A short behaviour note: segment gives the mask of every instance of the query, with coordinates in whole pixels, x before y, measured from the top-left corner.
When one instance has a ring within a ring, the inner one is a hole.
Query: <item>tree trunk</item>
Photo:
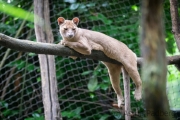
[[[60,115],[60,108],[58,100],[57,89],[56,73],[55,64],[55,60],[53,55],[44,55],[40,54],[42,55],[38,55],[39,59],[41,75],[42,88],[43,98],[44,109],[45,119],[48,120],[62,120],[61,116]],[[52,31],[50,24],[50,20],[49,13],[50,13],[49,8],[49,1],[47,0],[34,0],[34,12],[37,17],[35,17],[35,28],[36,38],[38,42],[52,43],[54,41]]]
[[[171,113],[169,109],[169,105],[166,93],[166,81],[167,67],[167,63],[165,53],[165,51],[164,30],[162,18],[163,14],[163,0],[143,0],[142,3],[142,32],[141,37],[142,52],[144,59],[143,67],[142,69],[143,91],[143,97],[144,97],[147,116],[149,120],[171,120],[172,118]]]

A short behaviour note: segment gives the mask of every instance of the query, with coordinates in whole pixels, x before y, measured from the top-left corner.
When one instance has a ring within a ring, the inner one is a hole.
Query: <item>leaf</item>
[[[18,69],[19,70],[25,67],[26,62],[22,60],[18,60],[16,65]]]
[[[95,3],[90,3],[85,6],[89,7],[95,7]]]
[[[42,113],[42,108],[39,108],[35,111],[38,113]]]
[[[38,83],[39,82],[41,81],[41,77],[39,77],[36,79]]]
[[[93,20],[101,20],[105,25],[109,25],[112,24],[112,20],[110,20],[102,14],[100,12],[98,15],[94,16],[90,16],[90,19]]]
[[[30,64],[30,62],[27,66],[27,70],[30,72],[34,70],[35,70],[35,65],[34,64]]]
[[[90,93],[90,98],[94,98],[96,96],[92,93]]]
[[[0,22],[0,27],[2,31],[6,31],[11,34],[15,34],[17,30],[16,29],[15,27],[7,24],[1,23]]]
[[[168,79],[168,83],[173,81],[177,81],[180,80],[180,72],[177,72],[177,68],[174,66],[168,66],[168,72],[167,77]]]
[[[104,76],[106,75],[106,74],[101,77],[104,83],[106,83],[110,85],[110,81],[109,76]]]
[[[62,10],[57,14],[57,16],[61,16],[61,15],[69,10],[69,8],[66,8]],[[59,37],[60,37],[60,36],[59,35]]]
[[[2,112],[3,116],[7,116],[11,114],[11,110],[7,109],[3,111]]]
[[[35,56],[36,54],[31,52],[27,54],[30,56]]]
[[[40,114],[36,113],[33,113],[32,116],[35,117],[40,117]]]
[[[73,3],[77,2],[75,1],[77,0],[64,0],[64,2]]]
[[[34,29],[34,24],[29,22],[29,23],[26,24],[27,27]]]
[[[79,7],[79,3],[75,3],[70,5],[70,10],[75,10]]]
[[[117,119],[121,119],[122,118],[122,114],[112,109],[109,109],[112,115]]]
[[[26,118],[23,120],[44,120],[44,116],[39,116],[41,117],[32,117]]]
[[[81,3],[79,7],[78,8],[78,12],[80,13],[84,13],[84,12],[89,10],[87,9],[86,5]]]
[[[80,114],[81,110],[81,107],[77,107],[76,109],[69,111],[65,111],[61,112],[62,116],[62,117],[73,118],[79,118],[80,119],[81,118]]]
[[[88,87],[89,91],[93,92],[93,90],[94,92],[97,86],[98,82],[96,77],[92,76],[88,83]]]
[[[107,25],[111,25],[112,23],[112,21],[107,19],[105,19],[104,18],[103,23]]]
[[[65,72],[61,69],[57,71],[56,72],[57,79],[62,79],[65,74]]]
[[[28,12],[21,8],[17,7],[15,7],[2,1],[0,1],[0,11],[15,17],[27,20],[33,22],[34,22],[34,14],[30,12]],[[38,17],[37,15],[36,17]]]
[[[77,114],[75,115],[80,114],[81,111],[81,107],[78,107],[73,111]]]
[[[90,70],[88,71],[86,71],[80,74],[83,76],[88,75],[94,71]]]
[[[110,85],[106,83],[102,82],[104,83],[100,83],[99,85],[101,89],[106,90],[108,89]]]
[[[102,115],[100,119],[98,120],[107,120],[107,118],[111,115]]]
[[[131,6],[131,9],[135,11],[138,11],[138,7],[136,5],[132,5],[134,6]]]
[[[25,67],[25,63],[26,64],[24,60],[18,60],[11,62],[8,64],[6,65],[9,67],[17,67],[18,71],[19,70]]]
[[[166,47],[167,45],[166,49],[170,54],[174,54],[175,52],[176,45],[173,34],[168,31],[166,36],[167,36],[165,40],[166,40],[166,45],[167,43]]]
[[[8,103],[7,103],[4,101],[0,101],[0,107],[3,107],[8,108]]]

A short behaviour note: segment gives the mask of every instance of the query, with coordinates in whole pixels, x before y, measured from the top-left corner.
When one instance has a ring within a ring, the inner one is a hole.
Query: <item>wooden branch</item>
[[[178,0],[170,0],[170,10],[171,14],[172,26],[172,31],[174,35],[177,46],[180,52],[180,24],[178,10]]]
[[[168,66],[169,65],[178,64],[180,61],[180,55],[175,55],[173,56],[168,56],[166,57],[167,61]],[[139,57],[137,58],[138,66],[141,66],[143,63],[143,58]]]
[[[0,45],[4,46],[8,48],[20,51],[27,52],[32,52],[38,54],[47,54],[51,55],[66,56],[75,56],[83,58],[89,58],[102,61],[108,62],[116,64],[122,64],[112,59],[107,57],[103,52],[99,51],[93,50],[91,55],[83,55],[67,47],[65,47],[59,44],[52,44],[48,43],[34,42],[29,40],[25,40],[17,39],[11,37],[0,33]],[[179,64],[177,63],[180,62],[180,55],[175,55],[177,56],[169,56],[167,57],[167,61],[169,65],[175,64]],[[143,57],[142,59],[141,57],[137,59],[138,65],[142,65],[143,61]]]

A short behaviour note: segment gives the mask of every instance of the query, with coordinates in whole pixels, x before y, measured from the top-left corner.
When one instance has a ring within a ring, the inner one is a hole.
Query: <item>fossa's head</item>
[[[76,33],[78,28],[77,27],[77,26],[79,22],[79,18],[77,17],[76,17],[71,20],[66,20],[62,17],[59,17],[57,20],[58,24],[60,28],[59,27],[59,31],[62,37],[65,38],[70,39],[74,37]]]

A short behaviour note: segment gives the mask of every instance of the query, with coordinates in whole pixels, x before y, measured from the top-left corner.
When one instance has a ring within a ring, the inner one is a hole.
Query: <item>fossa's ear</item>
[[[60,17],[57,19],[58,25],[59,25],[63,24],[65,21],[66,20],[62,17]]]
[[[78,17],[74,17],[72,20],[74,24],[78,25],[79,21],[79,18]]]

